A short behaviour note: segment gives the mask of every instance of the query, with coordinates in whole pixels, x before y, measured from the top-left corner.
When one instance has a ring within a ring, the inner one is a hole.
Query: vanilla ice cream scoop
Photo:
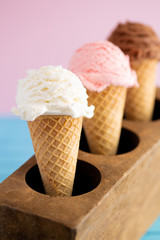
[[[87,100],[88,96],[85,89],[82,84],[78,77],[70,71],[59,66],[45,66],[37,70],[31,70],[27,71],[27,76],[18,82],[16,100],[17,106],[12,109],[13,113],[17,115],[24,120],[31,121],[35,120],[38,116],[43,115],[67,115],[76,118],[83,116],[90,118],[93,116],[94,107],[92,106],[89,107]]]

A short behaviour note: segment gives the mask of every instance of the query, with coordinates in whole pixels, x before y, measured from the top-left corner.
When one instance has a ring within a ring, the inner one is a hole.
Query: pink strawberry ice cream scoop
[[[130,68],[130,64],[129,57],[124,55],[120,48],[108,41],[104,41],[100,42],[97,42],[86,44],[77,50],[72,57],[69,65],[69,69],[73,72],[79,77],[83,84],[87,89],[91,91],[95,91],[99,92],[103,90],[107,87],[111,85],[118,86],[123,86],[127,88],[129,87],[138,86],[137,77],[136,72]]]

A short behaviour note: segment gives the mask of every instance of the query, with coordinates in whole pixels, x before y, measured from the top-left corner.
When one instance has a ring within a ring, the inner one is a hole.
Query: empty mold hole
[[[133,132],[125,128],[122,128],[121,133],[118,149],[117,155],[118,154],[122,154],[127,153],[133,150],[138,146],[139,142],[139,137]]]
[[[121,133],[119,144],[117,155],[127,153],[131,151],[137,147],[139,143],[139,137],[133,132],[125,128],[122,128]],[[85,136],[84,130],[82,130],[81,138],[80,143],[80,149],[86,152],[90,152],[86,137]]]
[[[153,116],[153,120],[156,120],[160,119],[160,100],[156,100],[155,103],[154,111]]]
[[[101,180],[101,175],[98,169],[94,166],[84,161],[78,159],[77,164],[76,172],[72,196],[76,196],[79,195],[84,194],[91,191],[96,188],[99,184]],[[29,170],[26,175],[26,182],[29,187],[36,191],[40,193],[45,194],[45,192],[40,174],[37,163],[35,166],[34,166],[30,169]]]

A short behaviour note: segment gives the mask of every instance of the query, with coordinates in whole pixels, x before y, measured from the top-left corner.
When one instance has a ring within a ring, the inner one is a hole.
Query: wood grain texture
[[[27,185],[25,180],[26,174],[35,164],[35,159],[34,157],[28,161],[20,168],[5,180],[0,186],[0,239],[4,240],[9,239],[15,240],[26,239],[54,239],[59,240],[63,239],[78,240],[96,240],[100,239],[111,240],[138,240],[157,216],[160,211],[160,120],[148,123],[135,123],[128,121],[123,121],[123,127],[137,134],[140,140],[139,145],[132,151],[125,154],[109,157],[105,157],[101,155],[94,155],[80,150],[78,159],[82,160],[95,166],[101,172],[101,180],[99,185],[93,190],[84,194],[72,197],[50,197],[47,195],[36,192]]]

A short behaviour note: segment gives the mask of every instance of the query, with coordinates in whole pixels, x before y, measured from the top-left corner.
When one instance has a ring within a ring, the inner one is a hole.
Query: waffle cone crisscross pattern
[[[125,111],[126,118],[133,120],[143,121],[147,121],[151,120],[153,114],[155,99],[156,90],[155,81],[155,77],[157,62],[157,60],[152,60],[148,59],[144,60],[139,64],[137,63],[131,63],[132,69],[136,70],[137,75],[139,84],[139,88],[132,88],[128,89],[126,102]]]
[[[126,90],[124,87],[110,86],[101,92],[97,93],[98,92],[92,92],[88,91],[89,99],[88,98],[89,105],[95,105],[94,117],[90,119],[84,118],[84,128],[85,132],[91,152],[96,154],[111,155],[116,154],[118,146],[120,136],[122,120],[126,95]]]
[[[29,121],[28,124],[37,161],[46,193],[52,196],[71,196],[74,181],[77,158],[79,146],[80,135],[82,126],[82,117],[78,118],[73,118],[69,116],[41,116],[33,121]]]

